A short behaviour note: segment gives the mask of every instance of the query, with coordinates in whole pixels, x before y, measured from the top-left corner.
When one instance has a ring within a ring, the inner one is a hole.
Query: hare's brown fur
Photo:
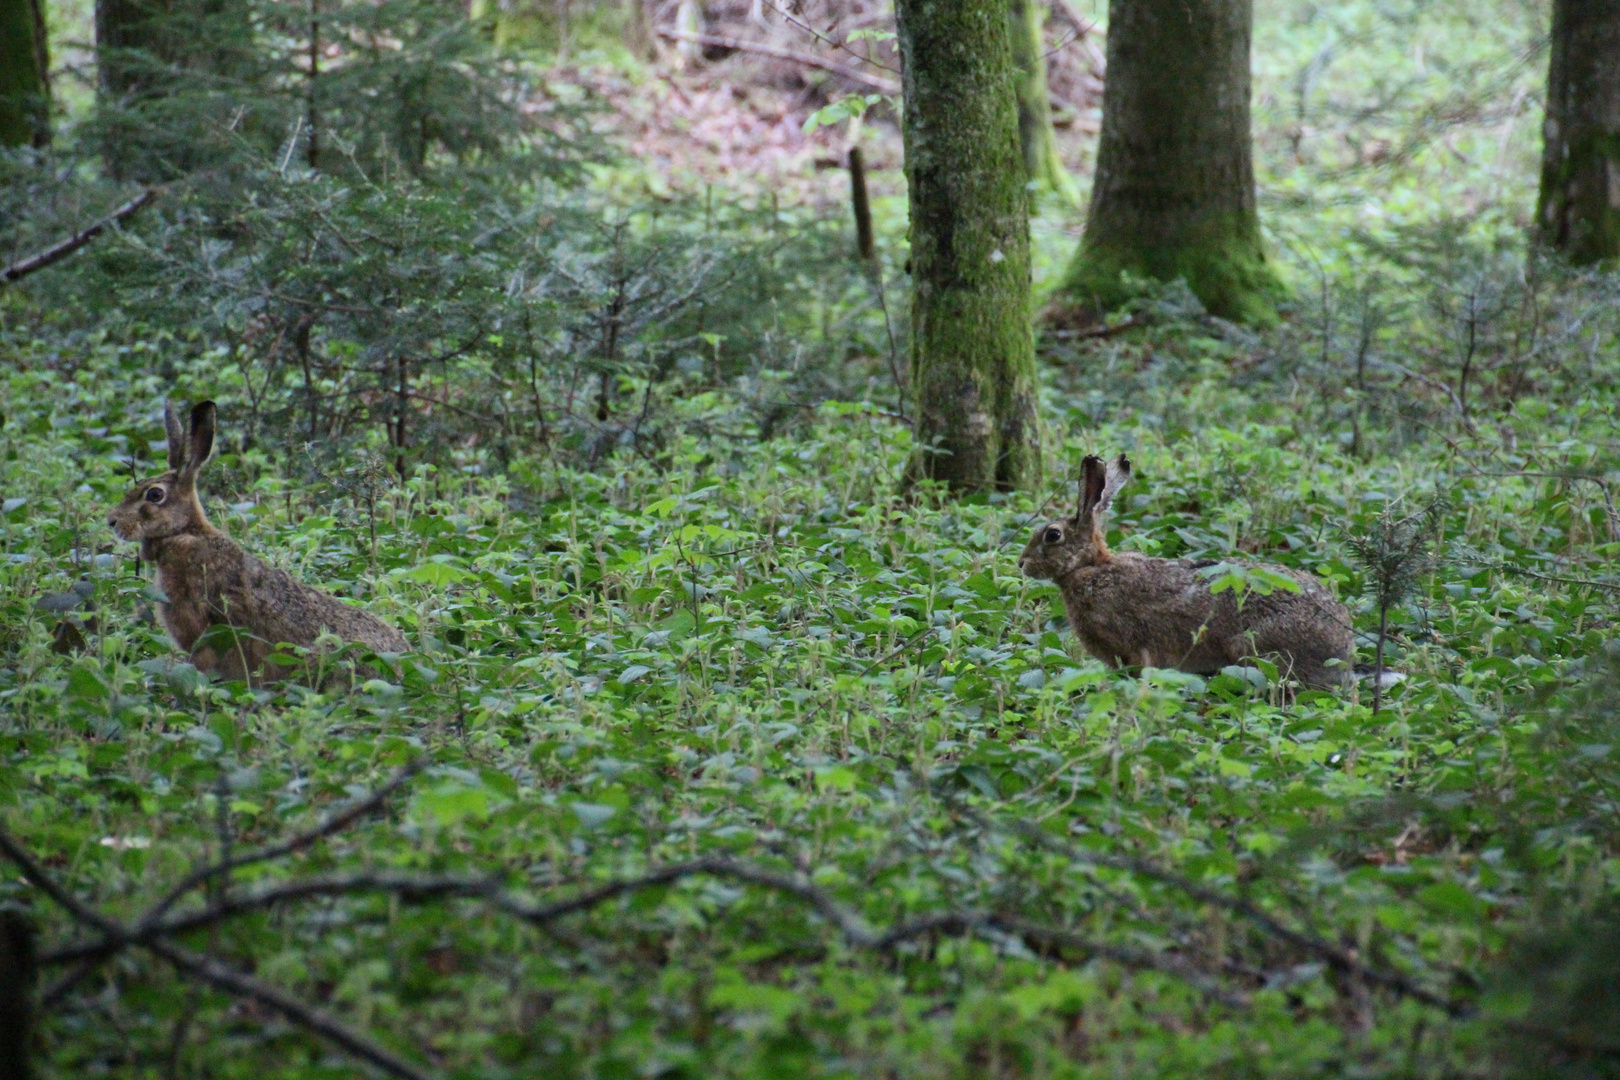
[[[401,633],[369,614],[309,586],[246,551],[209,523],[196,492],[196,476],[213,451],[216,409],[211,401],[193,408],[189,433],[183,430],[171,407],[167,412],[170,470],[134,485],[108,518],[119,538],[140,541],[142,558],[155,565],[157,586],[168,599],[159,606],[164,625],[177,646],[188,653],[197,669],[229,679],[277,680],[293,672],[266,660],[278,642],[310,647],[324,630],[379,652],[405,652],[409,646]],[[212,626],[234,627],[235,644],[219,648],[198,642]]]
[[[1122,454],[1105,467],[1099,458],[1089,457],[1084,461],[1080,507],[1074,518],[1047,524],[1036,531],[1019,562],[1025,575],[1054,581],[1061,589],[1069,623],[1088,652],[1113,666],[1144,665],[1210,675],[1252,657],[1266,658],[1306,687],[1341,689],[1349,682],[1354,646],[1349,613],[1313,575],[1285,567],[1265,566],[1300,583],[1298,593],[1275,589],[1267,596],[1251,590],[1240,605],[1231,590],[1214,595],[1197,570],[1213,563],[1155,558],[1131,552],[1112,553],[1105,544],[1103,526],[1109,503],[1131,474],[1129,460]]]

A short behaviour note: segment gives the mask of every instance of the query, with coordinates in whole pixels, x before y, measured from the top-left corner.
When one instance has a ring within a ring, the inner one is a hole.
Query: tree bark
[[[177,59],[177,38],[188,36],[176,33],[171,23],[167,0],[96,0],[94,10],[98,77],[98,106],[102,155],[108,171],[116,179],[156,182],[168,179],[173,171],[160,163],[163,153],[152,151],[150,136],[133,112],[141,103],[172,90],[163,68]]]
[[[0,911],[0,1080],[27,1080],[32,1074],[30,1063],[33,989],[35,980],[34,928],[30,920],[16,910]]]
[[[1251,0],[1111,0],[1101,140],[1085,235],[1065,278],[1055,316],[1089,321],[1132,296],[1131,276],[1167,282],[1183,277],[1211,313],[1247,322],[1272,322],[1280,286],[1265,260],[1256,205],[1250,130],[1250,72]]]
[[[160,24],[164,9],[153,0],[96,0],[94,13],[99,85],[103,96],[116,99],[138,93],[149,79],[145,77],[137,54],[147,53],[157,57],[165,55]]]
[[[1541,241],[1580,265],[1620,256],[1620,5],[1613,0],[1554,0],[1538,221]]]
[[[1019,133],[1010,25],[1005,6],[980,0],[897,0],[898,42],[903,66],[904,146],[911,212],[912,380],[917,409],[915,432],[918,448],[907,479],[935,478],[959,492],[1002,490],[1034,484],[1039,464],[1030,309],[1031,268],[1028,223],[1029,200]]]
[[[1027,175],[1041,190],[1055,194],[1070,205],[1079,205],[1078,187],[1067,172],[1058,153],[1048,91],[1043,32],[1046,10],[1040,0],[1010,0],[1011,36],[1016,73],[1015,84],[1018,105],[1020,138]]]
[[[44,18],[39,0],[0,0],[0,146],[46,146],[50,138],[48,64]]]
[[[227,122],[221,90],[244,88],[262,60],[253,23],[254,7],[239,0],[94,0],[98,76],[98,127],[104,160],[113,177],[151,183],[165,181],[200,166],[211,156],[206,146]],[[170,100],[188,95],[193,99],[184,107],[173,107]]]

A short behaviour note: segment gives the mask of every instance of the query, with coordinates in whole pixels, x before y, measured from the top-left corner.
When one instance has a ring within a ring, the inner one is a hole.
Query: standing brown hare
[[[1207,676],[1256,656],[1276,663],[1283,674],[1310,688],[1344,689],[1351,678],[1354,646],[1351,620],[1345,608],[1312,574],[1269,564],[1262,569],[1298,582],[1298,591],[1274,589],[1267,595],[1251,590],[1240,600],[1231,590],[1212,594],[1209,582],[1197,572],[1214,563],[1156,558],[1133,552],[1111,552],[1104,541],[1106,513],[1113,499],[1130,477],[1131,464],[1123,453],[1106,465],[1095,455],[1083,459],[1079,512],[1072,518],[1044,525],[1034,533],[1018,563],[1029,577],[1053,581],[1060,587],[1069,623],[1089,653],[1114,667],[1158,666]]]
[[[108,518],[119,538],[141,542],[141,557],[155,565],[157,587],[167,597],[159,606],[165,629],[198,669],[227,679],[263,682],[285,678],[292,670],[267,661],[278,642],[311,647],[324,630],[379,652],[405,652],[409,646],[401,633],[368,613],[313,588],[247,552],[209,522],[195,490],[198,473],[214,452],[216,405],[207,400],[191,409],[189,432],[183,429],[172,405],[166,405],[169,471],[134,484]],[[229,627],[235,634],[207,634],[214,627]]]

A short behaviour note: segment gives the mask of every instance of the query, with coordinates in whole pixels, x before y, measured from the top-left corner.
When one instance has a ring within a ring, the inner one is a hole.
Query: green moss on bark
[[[1038,481],[1039,458],[1030,309],[1029,196],[1019,132],[1009,21],[1005,7],[976,0],[898,0],[897,15],[905,100],[904,137],[911,215],[910,235],[913,288],[912,376],[918,448],[907,477],[941,480],[960,492],[1028,487]]]
[[[1255,198],[1250,129],[1250,40],[1252,9],[1249,0],[1111,0],[1103,123],[1096,175],[1084,239],[1053,301],[1057,320],[1090,319],[1130,298],[1126,275],[1168,281],[1183,277],[1211,313],[1250,323],[1273,322],[1283,289],[1265,259]]]
[[[44,55],[44,30],[39,0],[0,0],[0,146],[42,145],[49,140],[47,67]]]
[[[1010,0],[1009,7],[1021,145],[1025,161],[1026,176],[1037,184],[1039,190],[1055,195],[1070,206],[1079,206],[1080,190],[1065,168],[1059,155],[1052,121],[1044,49],[1043,26],[1047,11],[1040,0]]]
[[[1060,303],[1069,305],[1064,322],[1094,321],[1139,294],[1141,281],[1148,279],[1165,282],[1183,279],[1209,312],[1242,323],[1265,325],[1277,321],[1277,303],[1285,294],[1263,255],[1257,223],[1228,220],[1210,222],[1207,228],[1189,228],[1172,243],[1083,242],[1067,269],[1058,293]]]

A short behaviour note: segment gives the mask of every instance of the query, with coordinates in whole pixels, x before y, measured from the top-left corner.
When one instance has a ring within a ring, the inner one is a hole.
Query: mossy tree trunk
[[[1541,241],[1580,265],[1620,256],[1620,4],[1613,0],[1554,0],[1538,221]]]
[[[907,478],[936,478],[960,493],[1006,489],[1034,484],[1039,463],[1030,308],[1031,275],[1027,183],[1020,141],[1010,23],[1005,5],[981,0],[897,0],[896,9],[899,48],[903,66],[904,146],[910,205],[911,272],[913,280],[912,365],[917,451]]]
[[[0,146],[46,145],[49,141],[49,110],[48,61],[44,20],[40,0],[0,0]]]
[[[1028,178],[1036,183],[1039,190],[1056,195],[1070,205],[1079,205],[1079,192],[1073,178],[1069,176],[1058,153],[1048,91],[1043,32],[1047,10],[1041,0],[1010,0],[1011,37],[1016,75],[1015,84],[1018,106],[1020,138]]]
[[[1106,76],[1098,160],[1084,238],[1063,282],[1057,313],[1091,318],[1127,300],[1133,291],[1122,274],[1168,282],[1183,277],[1211,313],[1248,322],[1272,322],[1279,285],[1265,260],[1256,205],[1250,130],[1250,74],[1251,0],[1110,0]]]

